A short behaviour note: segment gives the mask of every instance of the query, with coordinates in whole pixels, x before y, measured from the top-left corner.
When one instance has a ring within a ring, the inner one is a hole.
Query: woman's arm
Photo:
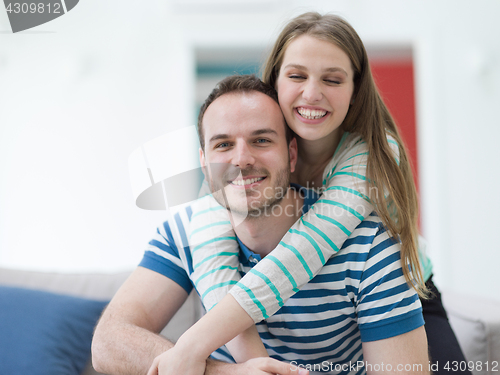
[[[205,307],[209,311],[228,293],[229,289],[241,279],[239,271],[239,247],[226,209],[219,205],[212,196],[206,196],[193,205],[193,211],[190,224],[189,242],[193,261],[193,271],[191,277]],[[252,358],[267,357],[268,355],[254,324],[250,324],[242,334],[240,328],[235,326],[235,334],[230,342],[219,340],[215,337],[223,331],[215,332],[210,336],[214,343],[219,342],[221,347],[224,343],[237,363],[242,363]],[[227,313],[233,308],[239,308],[234,311],[234,315],[238,316],[238,312],[246,314],[239,306],[230,305],[225,308]]]
[[[353,231],[375,209],[369,199],[368,182],[366,176],[368,149],[366,144],[360,137],[350,134],[338,149],[324,173],[324,189],[318,201],[290,229],[276,248],[241,279],[229,292],[255,322],[265,319],[275,313],[287,300],[316,275],[331,256],[335,255]],[[398,145],[394,145],[395,152]]]
[[[193,326],[190,334],[185,337],[185,342],[201,337],[201,327],[211,327],[218,336],[216,340],[211,340],[211,345],[205,349],[218,349],[218,344],[231,339],[248,328],[248,324],[240,325],[250,318],[255,323],[272,315],[295,293],[319,272],[327,260],[339,250],[352,232],[374,209],[369,199],[368,183],[366,177],[366,168],[368,153],[367,144],[359,137],[350,135],[337,151],[325,174],[324,191],[319,199],[308,212],[289,230],[276,249],[263,259],[228,292],[234,298],[224,297],[216,307],[218,311],[224,311],[226,320],[222,319],[218,314],[208,314],[202,319],[203,323]],[[395,154],[398,159],[397,145],[392,145]],[[242,309],[233,308],[235,301]]]
[[[215,200],[212,195],[206,195],[193,204],[188,236],[192,259],[193,271],[190,276],[198,293],[207,311],[211,310],[241,278],[239,271],[239,248],[234,230],[230,221],[228,211]]]
[[[206,367],[205,363],[206,359],[212,352],[232,339],[241,332],[245,335],[249,327],[255,328],[253,321],[232,297],[228,294],[223,300],[180,337],[174,348],[169,350],[157,357],[147,375],[175,375],[179,374],[190,375],[204,375]],[[280,375],[290,375],[298,373],[289,366],[281,366],[276,373]],[[241,347],[235,348],[242,351],[242,355],[249,355],[260,356],[259,352],[245,353],[245,350],[255,343],[250,340]],[[226,330],[219,325],[213,326],[212,322],[218,323],[222,322],[230,328]],[[252,373],[267,373],[266,371]],[[168,364],[162,367],[161,363]],[[307,375],[309,372],[302,372]]]

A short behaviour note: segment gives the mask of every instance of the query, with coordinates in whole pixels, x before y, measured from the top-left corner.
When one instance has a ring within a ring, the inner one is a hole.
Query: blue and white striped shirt
[[[270,356],[321,373],[364,374],[362,343],[397,336],[413,330],[424,324],[420,301],[415,291],[408,286],[403,275],[400,257],[400,245],[387,234],[379,217],[372,213],[353,231],[337,254],[329,259],[319,273],[297,293],[292,296],[275,314],[257,324],[258,331]],[[186,233],[186,229],[193,213],[190,205],[173,215],[174,223],[166,222],[158,228],[156,237],[151,241],[140,265],[166,276],[179,284],[189,293],[194,287],[190,277],[193,272],[193,264]],[[252,252],[240,242],[240,271],[244,276],[260,260],[260,256]],[[217,359],[232,360],[225,348],[221,348],[212,355]],[[307,207],[312,202],[305,202]]]

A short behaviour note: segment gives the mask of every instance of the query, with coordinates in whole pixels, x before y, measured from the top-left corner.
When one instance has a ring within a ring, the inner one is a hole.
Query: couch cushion
[[[58,375],[81,374],[89,358],[93,329],[99,317],[107,302],[86,299],[30,289],[6,286],[0,286],[0,374],[43,374]]]
[[[0,267],[0,285],[6,285],[45,290],[55,293],[71,295],[86,298],[98,300],[110,300],[132,271],[116,273],[74,273],[44,272],[3,268]]]
[[[443,299],[443,303],[447,311],[450,323],[456,335],[464,354],[466,360],[473,364],[471,368],[474,375],[498,374],[500,359],[500,303],[493,298],[488,299],[449,291],[442,292]]]

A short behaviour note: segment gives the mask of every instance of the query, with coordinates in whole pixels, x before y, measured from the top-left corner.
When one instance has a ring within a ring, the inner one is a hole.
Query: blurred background
[[[167,217],[165,211],[146,211],[136,207],[128,171],[128,156],[143,144],[178,128],[194,125],[200,104],[219,79],[232,73],[258,73],[268,51],[284,24],[291,18],[306,11],[330,12],[343,16],[354,26],[366,45],[380,89],[401,128],[414,163],[420,197],[421,231],[429,242],[428,251],[434,265],[435,282],[443,289],[456,290],[500,300],[500,245],[494,233],[500,232],[500,145],[500,119],[497,111],[500,104],[500,1],[492,0],[467,1],[463,0],[332,0],[328,1],[236,0],[155,0],[136,2],[125,0],[81,0],[73,10],[51,22],[13,35],[6,13],[0,6],[0,266],[33,270],[75,272],[130,270],[137,265],[156,227]]]

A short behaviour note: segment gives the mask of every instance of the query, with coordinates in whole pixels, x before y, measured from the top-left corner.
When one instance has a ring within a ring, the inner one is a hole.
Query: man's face
[[[200,164],[208,170],[211,189],[215,197],[220,204],[233,212],[245,216],[250,215],[256,217],[265,212],[280,202],[288,187],[290,174],[294,169],[297,156],[297,149],[295,139],[287,146],[284,120],[278,104],[268,96],[259,92],[230,93],[217,98],[206,110],[203,120],[205,151],[200,150]]]

